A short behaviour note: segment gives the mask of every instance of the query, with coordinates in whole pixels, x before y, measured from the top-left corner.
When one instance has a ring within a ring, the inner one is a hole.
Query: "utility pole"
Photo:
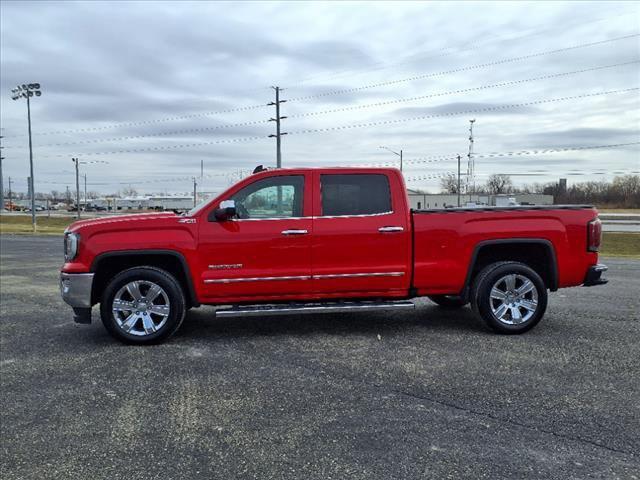
[[[281,88],[276,86],[272,87],[275,91],[275,102],[270,102],[268,106],[275,106],[276,110],[276,114],[275,118],[270,118],[269,121],[276,121],[276,134],[269,135],[270,138],[276,137],[276,167],[281,169],[282,165],[281,144],[281,136],[288,134],[285,132],[281,132],[281,120],[288,118],[280,115],[280,104],[286,102],[286,100],[280,100],[280,96]],[[281,214],[282,208],[282,186],[277,186],[277,206],[276,211],[278,215]]]
[[[87,207],[87,177],[86,173],[83,175],[84,179],[84,198],[85,210]]]
[[[8,190],[9,202],[9,211],[13,211],[12,196],[12,190],[11,186],[12,182],[10,175],[8,178],[8,186],[9,192]]]
[[[458,176],[457,177],[457,206],[460,207],[461,205],[461,157],[459,154],[457,157]]]
[[[1,154],[2,147],[3,148],[0,143],[0,211],[4,210],[4,186],[2,172],[2,161],[5,157],[4,158]],[[0,134],[0,142],[1,142],[2,137]]]
[[[193,180],[193,206],[196,207],[197,201],[197,185],[196,178],[194,175]]]
[[[470,124],[469,130],[470,134],[469,139],[468,164],[468,168],[467,189],[470,193],[469,197],[469,201],[471,201],[471,193],[475,194],[475,164],[473,156],[474,137],[473,136],[473,126],[475,119],[469,120]]]
[[[202,184],[203,178],[203,160],[201,160],[201,169],[200,178]]]
[[[77,218],[79,219],[81,218],[80,207],[80,198],[79,175],[79,162],[78,158],[72,158],[72,162],[73,161],[75,165],[76,185],[76,198]]]
[[[275,102],[271,102],[267,105],[276,107],[276,114],[275,118],[270,118],[269,121],[276,121],[276,134],[269,135],[270,138],[276,137],[276,168],[282,168],[281,147],[281,136],[288,134],[285,132],[281,132],[281,120],[288,118],[280,115],[280,104],[286,102],[286,100],[280,100],[280,92],[283,90],[276,86],[272,87],[275,91]]]

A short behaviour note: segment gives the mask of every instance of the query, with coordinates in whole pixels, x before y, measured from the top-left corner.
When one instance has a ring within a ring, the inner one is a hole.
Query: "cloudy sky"
[[[474,119],[477,182],[482,183],[490,173],[512,173],[516,184],[551,181],[565,175],[571,182],[607,178],[640,170],[640,5],[632,2],[447,3],[395,2],[242,2],[19,2],[1,1],[1,112],[5,186],[10,175],[16,190],[25,190],[28,173],[26,101],[11,101],[11,89],[20,83],[41,82],[43,95],[32,100],[36,190],[44,192],[74,187],[73,155],[90,163],[81,165],[81,173],[87,173],[89,189],[109,193],[130,185],[142,192],[184,192],[190,189],[190,176],[200,176],[200,161],[205,161],[201,189],[219,192],[237,176],[259,164],[275,165],[274,123],[267,120],[274,115],[272,85],[283,87],[283,127],[283,166],[378,164],[397,161],[394,155],[379,146],[404,151],[405,173],[409,186],[437,192],[440,180],[428,177],[456,170],[455,154],[467,155],[469,119]]]

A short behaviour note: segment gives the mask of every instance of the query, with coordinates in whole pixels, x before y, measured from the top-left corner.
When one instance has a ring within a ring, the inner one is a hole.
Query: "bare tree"
[[[450,174],[441,178],[440,182],[442,193],[453,194],[458,193],[458,181],[457,176],[453,174]]]
[[[138,195],[138,191],[133,187],[129,186],[128,187],[124,187],[121,191],[121,195],[124,197],[134,197]]]
[[[612,182],[602,181],[592,181],[573,184],[565,191],[561,189],[558,183],[534,184],[523,186],[521,190],[526,193],[541,193],[553,195],[555,203],[584,204],[594,204],[601,207],[606,206],[614,208],[640,208],[640,175],[625,175],[615,177]]]
[[[513,186],[511,178],[509,175],[501,174],[491,174],[488,179],[485,186],[485,190],[490,194],[502,194],[507,193],[512,190]]]

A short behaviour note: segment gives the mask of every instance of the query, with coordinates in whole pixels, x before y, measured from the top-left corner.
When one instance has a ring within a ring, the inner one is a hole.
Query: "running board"
[[[415,303],[408,301],[389,301],[385,302],[377,301],[364,301],[360,302],[346,302],[300,303],[278,304],[258,305],[236,306],[226,309],[221,309],[216,311],[216,317],[221,317],[228,318],[232,317],[265,316],[299,314],[335,313],[344,312],[360,312],[390,310],[410,310],[415,309]]]

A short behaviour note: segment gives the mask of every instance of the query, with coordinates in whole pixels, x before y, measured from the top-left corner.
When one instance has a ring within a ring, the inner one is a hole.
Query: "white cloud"
[[[274,164],[275,150],[270,134],[273,123],[213,129],[216,125],[260,121],[274,115],[270,107],[206,116],[199,114],[267,103],[274,98],[269,85],[285,85],[284,98],[312,96],[316,98],[283,104],[284,131],[296,131],[430,115],[640,86],[639,63],[503,87],[449,94],[407,102],[305,117],[294,115],[426,95],[637,60],[640,56],[638,37],[368,89],[358,87],[473,66],[638,33],[639,6],[623,2],[548,3],[292,2],[89,2],[1,2],[0,108],[5,146],[4,175],[23,180],[28,174],[25,104],[11,101],[9,91],[18,83],[39,81],[43,87],[43,96],[33,100],[33,118],[37,191],[63,188],[74,183],[71,155],[123,152],[85,157],[108,160],[110,164],[85,167],[95,190],[112,191],[125,181],[143,190],[189,190],[189,180],[156,184],[149,181],[197,175],[202,158],[209,175]],[[475,115],[476,152],[496,152],[562,146],[594,145],[638,141],[640,136],[640,96],[637,91],[508,110],[490,110]],[[466,153],[469,115],[453,115],[408,122],[284,137],[284,166],[337,165],[395,160],[377,148],[383,142],[404,150],[407,159],[431,155]],[[604,151],[578,151],[541,157],[478,159],[477,172],[484,174],[502,171],[525,173],[538,163],[547,169],[543,177],[516,177],[516,182],[553,180],[577,165],[587,173],[604,167],[611,171],[639,170],[639,147]],[[132,153],[123,151],[230,140],[254,136],[264,137],[252,142],[223,143]],[[447,167],[428,163],[407,165],[408,173],[419,175]],[[204,189],[219,190],[229,182],[223,175],[205,179]],[[175,131],[181,133],[104,142],[78,143]],[[332,90],[351,90],[338,95],[316,96]],[[186,115],[191,117],[165,122],[149,121]],[[437,180],[411,186],[435,188]],[[43,132],[74,131],[50,136]]]

